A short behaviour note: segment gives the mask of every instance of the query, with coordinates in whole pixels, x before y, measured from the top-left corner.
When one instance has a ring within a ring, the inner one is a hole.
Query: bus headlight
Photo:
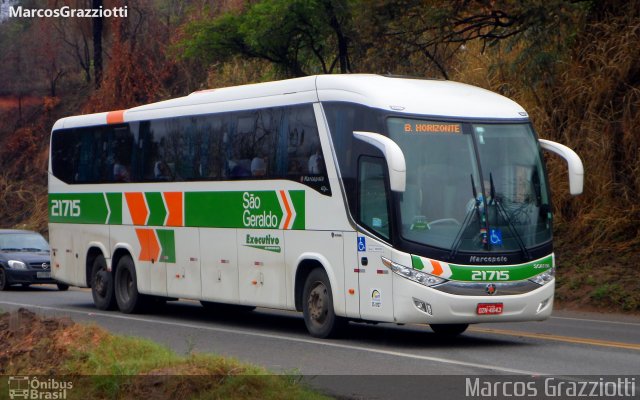
[[[555,275],[555,267],[545,271],[542,273],[531,278],[529,278],[529,280],[538,284],[542,286],[548,283],[554,279]]]
[[[397,263],[391,261],[384,257],[381,257],[383,264],[393,272],[407,279],[411,280],[427,287],[437,285],[442,283],[447,280],[418,270],[401,265]]]
[[[13,269],[27,269],[26,265],[24,262],[16,260],[9,260],[8,263],[9,267]]]

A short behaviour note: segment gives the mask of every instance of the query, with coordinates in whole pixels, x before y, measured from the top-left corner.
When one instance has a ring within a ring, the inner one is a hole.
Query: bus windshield
[[[399,209],[402,237],[409,241],[452,251],[481,252],[499,252],[522,251],[526,254],[528,250],[551,240],[551,213],[546,179],[537,142],[529,123],[458,123],[402,118],[387,118],[389,136],[400,146],[405,155],[407,171],[406,191],[402,194]]]

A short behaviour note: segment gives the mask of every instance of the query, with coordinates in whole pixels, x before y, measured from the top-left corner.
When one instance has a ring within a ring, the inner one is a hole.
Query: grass
[[[34,338],[28,351],[20,350],[25,347],[24,334],[20,333],[13,337],[17,351],[13,357],[12,366],[2,373],[6,375],[40,375],[44,379],[73,382],[73,388],[66,393],[69,399],[102,398],[134,399],[143,398],[201,399],[326,399],[327,397],[307,388],[299,382],[300,377],[293,375],[275,375],[260,367],[238,362],[233,359],[207,354],[190,354],[182,357],[166,347],[149,340],[112,334],[96,326],[77,324],[60,326],[39,317],[24,318],[22,329],[26,332],[32,332]],[[5,383],[4,379],[0,384],[0,393],[6,393]],[[48,372],[46,367],[48,363],[57,365]],[[47,351],[55,354],[53,359],[51,354],[44,355]]]
[[[154,396],[200,399],[324,399],[325,397],[304,387],[288,376],[275,375],[259,367],[241,363],[232,359],[206,354],[192,354],[185,356],[178,355],[166,347],[145,339],[107,334],[96,328],[90,327],[81,327],[90,341],[72,353],[68,361],[62,365],[61,371],[68,374],[97,375],[91,380],[95,383],[78,391],[78,398],[98,397],[121,398],[137,398],[144,393],[156,391]]]

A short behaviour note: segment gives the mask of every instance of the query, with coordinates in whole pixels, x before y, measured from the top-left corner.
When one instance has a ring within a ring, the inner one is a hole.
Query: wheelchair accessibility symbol
[[[366,244],[365,237],[358,237],[358,242],[357,246],[358,248],[358,252],[365,252],[366,250]]]
[[[493,245],[500,246],[503,244],[502,233],[500,229],[490,229],[490,243]]]

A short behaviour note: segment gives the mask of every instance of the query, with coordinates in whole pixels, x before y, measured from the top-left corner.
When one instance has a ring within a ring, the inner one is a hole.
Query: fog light
[[[551,298],[548,298],[539,303],[539,305],[537,309],[537,313],[539,313],[548,305]]]
[[[430,304],[418,299],[414,298],[413,299],[414,305],[421,311],[428,314],[428,315],[432,316],[432,308]]]

